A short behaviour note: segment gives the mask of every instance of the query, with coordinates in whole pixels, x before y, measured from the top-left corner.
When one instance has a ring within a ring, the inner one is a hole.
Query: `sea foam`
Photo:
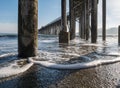
[[[89,62],[85,62],[70,64],[58,64],[54,62],[55,63],[48,61],[39,61],[34,59],[40,59],[40,57],[29,57],[28,59],[29,63],[26,64],[21,67],[19,66],[17,62],[21,60],[15,60],[14,63],[11,63],[7,66],[1,67],[0,70],[0,78],[3,78],[12,76],[22,73],[26,71],[34,64],[38,64],[48,68],[54,69],[58,69],[71,70],[80,69],[84,69],[94,67],[101,65],[104,65],[113,63],[120,62],[120,57],[118,57],[114,59],[99,59],[91,61],[89,57],[85,56],[81,56],[81,57],[87,59],[85,60],[90,60]],[[4,55],[6,54],[2,55],[1,56],[1,57],[10,55],[8,54]],[[113,55],[116,55],[116,53],[111,53]],[[109,54],[107,55],[110,55],[110,52]],[[119,54],[118,52],[117,55]]]
[[[6,53],[8,54],[4,54],[0,55],[0,58],[4,58],[5,57],[17,55],[16,53]]]
[[[10,65],[4,66],[4,67],[0,67],[0,78],[6,78],[7,77],[13,76],[22,73],[28,70],[33,65],[33,63],[28,63],[29,64],[23,65],[21,68],[17,63],[19,60],[17,60],[11,63],[7,63],[8,64]],[[5,63],[6,64],[6,63]]]
[[[101,60],[101,59],[88,62],[81,63],[69,64],[65,64],[67,65],[62,64],[52,63],[48,61],[38,61],[34,60],[31,56],[29,59],[28,57],[29,62],[36,63],[34,64],[39,64],[45,67],[55,69],[60,69],[69,70],[80,69],[84,69],[94,67],[101,65],[109,64],[117,62],[120,62],[120,57],[110,60]]]
[[[24,62],[24,59],[20,59],[22,60],[16,60],[12,61],[14,60],[8,62],[8,61],[4,63],[0,64],[0,78],[4,78],[8,77],[22,73],[28,70],[33,64],[34,63],[26,63],[25,65],[21,65],[21,66],[17,63],[22,62]],[[4,54],[0,55],[1,60],[2,58],[16,55],[16,53],[6,53],[8,54]]]

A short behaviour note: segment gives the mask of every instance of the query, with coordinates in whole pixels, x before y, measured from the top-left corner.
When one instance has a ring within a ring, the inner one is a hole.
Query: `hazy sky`
[[[8,33],[6,32],[13,33],[17,33],[17,23],[18,19],[17,21],[18,9],[18,0],[0,0],[0,33]],[[41,26],[46,24],[50,22],[55,19],[61,15],[61,0],[38,0],[39,2],[39,19],[37,20],[39,20],[38,24],[39,22],[39,26],[38,28],[42,27]],[[107,28],[113,27],[117,27],[120,23],[120,0],[107,0]],[[99,29],[101,26],[101,21],[102,15],[101,10],[102,12],[101,7],[101,1],[103,0],[98,0],[100,1],[99,5],[98,18],[99,18],[98,21]],[[68,7],[68,5],[66,6]],[[68,8],[67,9],[68,12]]]

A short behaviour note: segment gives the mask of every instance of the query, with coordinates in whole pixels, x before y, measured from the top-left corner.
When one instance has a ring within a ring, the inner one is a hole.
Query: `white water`
[[[10,63],[10,65],[9,66],[1,67],[0,70],[0,78],[8,77],[11,76],[16,75],[20,73],[22,73],[29,69],[33,64],[39,64],[45,67],[55,69],[83,69],[93,67],[104,64],[109,64],[113,63],[118,62],[120,61],[120,57],[119,57],[112,59],[106,59],[108,60],[101,59],[99,55],[95,54],[94,56],[100,58],[92,61],[90,60],[93,58],[86,56],[82,56],[82,53],[79,52],[85,52],[87,51],[83,48],[79,48],[82,46],[95,46],[102,49],[100,50],[101,52],[102,50],[105,46],[104,45],[100,43],[101,44],[93,44],[87,43],[84,41],[82,41],[79,39],[74,40],[71,45],[64,48],[65,47],[61,47],[53,46],[56,44],[56,40],[54,39],[55,40],[50,40],[46,39],[48,40],[43,39],[41,42],[41,39],[39,44],[43,43],[43,45],[42,46],[40,44],[40,57],[35,59],[40,59],[42,58],[48,61],[37,61],[32,59],[34,58],[29,58],[30,63],[27,64],[22,67],[20,67],[17,65],[17,61],[14,63]],[[70,57],[74,58],[75,57],[80,57],[88,61],[89,62],[86,62],[70,64],[62,65],[64,64],[58,64],[52,61],[56,60],[60,60],[60,62],[63,58],[64,61],[68,61],[72,58]],[[117,50],[113,50],[111,53],[111,51],[108,53],[103,53],[104,55],[111,56],[120,56],[120,54],[117,52],[113,52]],[[12,56],[16,54],[10,53],[6,54],[4,54],[0,55],[0,59],[3,59],[1,58]],[[108,42],[109,46],[109,47],[113,47],[114,46],[114,42]],[[12,49],[10,48],[11,49],[6,48],[6,50],[10,51],[15,48],[13,46],[15,46],[13,43]],[[45,47],[48,46],[47,50],[42,49],[42,48],[43,47],[47,48]],[[1,45],[1,47],[0,48],[3,53],[4,50]],[[10,46],[12,45],[8,44],[6,45]],[[45,44],[47,45],[44,46],[44,43]],[[4,45],[4,44],[5,43],[1,44]],[[51,45],[49,44],[50,42],[51,44]],[[91,49],[90,51],[92,52]],[[66,56],[68,57],[63,57]],[[55,51],[52,51],[53,50]],[[94,50],[93,51],[94,53]]]
[[[108,60],[100,59],[92,61],[90,61],[88,60],[92,59],[86,56],[80,56],[83,58],[87,60],[90,62],[75,63],[73,64],[62,64],[52,63],[48,61],[39,61],[33,60],[33,58],[40,59],[39,57],[35,57],[31,58],[33,57],[28,58],[28,61],[31,62],[23,66],[22,67],[18,66],[17,61],[20,61],[18,60],[14,61],[14,64],[13,62],[8,65],[9,66],[1,67],[0,72],[0,78],[3,78],[15,75],[22,73],[26,71],[34,64],[39,64],[45,67],[55,69],[66,69],[70,70],[73,69],[71,70],[76,69],[84,69],[93,67],[101,65],[114,63],[116,62],[120,62],[120,57],[118,57],[114,59],[106,59]],[[111,52],[111,53],[105,55],[112,55],[110,54],[117,56],[115,55],[119,55],[119,53],[115,53]],[[10,54],[4,54],[0,56],[3,57],[10,55],[14,55],[11,53],[12,54],[8,53]]]
[[[91,46],[102,47],[106,47],[101,44],[91,44],[87,43],[89,44],[81,44],[84,46]]]
[[[113,56],[120,56],[120,53],[116,52],[111,52],[109,53],[108,54],[108,55]]]
[[[28,70],[33,64],[34,63],[29,63],[25,65],[24,65],[21,67],[16,63],[20,60],[17,60],[11,63],[6,63],[10,65],[2,67],[0,69],[0,78],[4,78],[16,75],[24,72]]]
[[[117,62],[120,62],[120,57],[110,60],[97,60],[85,63],[81,63],[71,64],[65,65],[61,64],[51,63],[47,61],[36,61],[32,59],[34,58],[27,58],[30,60],[28,61],[36,64],[39,64],[45,67],[55,69],[60,69],[69,70],[80,69],[84,69],[93,67],[101,65],[109,64]]]
[[[0,58],[11,56],[13,56],[17,54],[15,53],[6,53],[8,54],[4,54],[0,55]]]
[[[120,53],[116,52],[103,53],[100,53],[96,52],[101,55],[112,56],[120,56]]]
[[[42,43],[51,43],[56,42],[56,40],[42,40]]]

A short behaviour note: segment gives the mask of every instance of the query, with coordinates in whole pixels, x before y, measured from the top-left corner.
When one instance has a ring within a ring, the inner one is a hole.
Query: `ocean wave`
[[[87,60],[88,62],[75,63],[69,64],[71,63],[63,64],[59,64],[54,62],[46,61],[38,61],[40,60],[40,57],[29,57],[28,60],[25,59],[24,61],[24,59],[17,60],[11,61],[13,62],[8,62],[6,66],[6,63],[4,63],[5,66],[0,65],[0,78],[4,78],[16,75],[22,73],[26,71],[34,64],[38,64],[45,67],[52,69],[56,69],[69,70],[74,70],[85,69],[95,67],[101,65],[111,64],[113,63],[120,62],[120,57],[119,57],[112,59],[99,59],[91,61],[91,58],[87,56],[79,56],[82,58]],[[119,55],[119,53],[116,53],[112,52],[108,54],[105,55]],[[1,55],[1,57],[5,57],[13,54],[3,54],[5,55]],[[19,62],[22,63],[20,62],[25,63],[23,62],[26,60],[26,62],[25,64],[20,65]],[[38,59],[39,59],[39,60],[35,60]],[[27,62],[28,61],[29,61],[29,63]]]
[[[41,40],[41,43],[51,43],[58,42],[56,40]]]
[[[105,47],[105,46],[101,44],[96,44],[88,43],[84,44],[86,43],[82,44],[82,46],[92,46],[101,47]]]
[[[28,70],[33,64],[34,63],[28,63],[24,65],[21,66],[18,64],[21,60],[16,60],[10,63],[6,63],[8,64],[10,64],[6,66],[6,65],[2,67],[1,65],[0,67],[0,78],[5,78],[19,74],[24,72]],[[23,61],[24,60],[22,60],[22,61]]]
[[[18,36],[16,35],[11,35],[13,34],[9,35],[0,35],[0,37],[8,37],[13,38]]]
[[[110,64],[118,62],[120,62],[120,57],[114,59],[106,60],[101,60],[101,59],[88,62],[82,63],[68,64],[65,65],[63,64],[52,63],[48,61],[37,61],[33,59],[34,57],[33,58],[31,57],[27,59],[29,60],[27,61],[34,63],[35,64],[39,64],[45,67],[53,69],[57,69],[70,70],[84,69],[85,69],[98,66],[101,65]]]
[[[34,63],[29,63],[28,64],[27,59],[21,59],[19,58],[18,60],[17,55],[17,53],[6,53],[8,54],[4,54],[0,55],[0,60],[2,60],[2,63],[0,63],[0,78],[5,78],[19,74],[24,72],[28,70],[33,64]],[[6,58],[10,60],[8,60],[4,59]]]
[[[107,56],[120,56],[120,53],[116,52],[103,53],[96,52],[97,54]]]
[[[6,53],[8,54],[4,54],[0,55],[0,59],[1,58],[12,56],[17,55],[17,53]]]

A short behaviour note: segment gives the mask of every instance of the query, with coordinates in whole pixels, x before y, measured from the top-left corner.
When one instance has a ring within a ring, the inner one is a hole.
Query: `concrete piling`
[[[106,39],[106,0],[102,0],[102,11],[103,17],[102,15],[103,19],[102,22],[103,20],[102,25],[102,29],[103,29],[102,33],[103,37],[102,36],[104,42]]]
[[[37,43],[38,39],[38,0],[18,0],[18,7],[19,5],[18,12],[18,56],[21,57],[30,57],[35,56],[37,55],[38,43],[37,45],[38,41]]]
[[[80,38],[82,38],[82,34],[81,25],[81,16],[79,19],[79,34]]]
[[[61,23],[62,29],[59,34],[59,43],[69,43],[70,38],[70,34],[71,33],[67,32],[67,21],[66,8],[66,0],[61,0]]]
[[[84,26],[85,28],[84,24],[84,20],[85,22],[84,17],[84,9],[81,13],[81,39],[85,39],[85,31],[84,28],[85,30]]]
[[[91,41],[92,43],[96,43],[97,41],[97,10],[98,6],[97,8],[98,1],[96,0],[91,0]]]
[[[90,22],[89,13],[89,0],[86,0],[86,40],[89,40],[89,26]]]
[[[69,5],[70,11],[69,12],[70,16],[69,14],[70,18],[70,40],[74,39],[75,37],[75,32],[76,26],[75,28],[76,24],[75,17],[74,9],[74,5],[73,1],[75,0],[69,0]]]
[[[118,45],[120,45],[120,26],[118,26]]]
[[[98,16],[97,18],[98,2],[100,0],[69,0],[69,15],[66,16],[66,0],[61,0],[62,3],[61,4],[62,9],[61,14],[62,15],[60,19],[56,21],[52,21],[54,22],[50,24],[52,30],[54,31],[54,26],[52,26],[52,24],[56,24],[59,21],[61,21],[61,31],[59,27],[60,34],[59,32],[59,41],[61,43],[68,43],[69,41],[69,34],[70,36],[70,40],[71,40],[75,38],[76,20],[79,20],[79,30],[80,38],[82,39],[89,40],[90,34],[90,28],[91,30],[91,41],[92,43],[96,43],[97,41],[97,22]],[[106,40],[106,0],[103,0],[103,40]],[[68,33],[67,30],[67,17],[70,24],[68,26],[70,27],[70,31]],[[46,28],[48,26],[47,24]],[[56,29],[58,28],[56,27],[55,27]],[[57,34],[58,34],[58,33],[54,33]],[[91,23],[90,21],[91,19]]]
[[[83,5],[83,14],[84,22],[83,20],[84,32],[83,31],[84,34],[83,39],[86,39],[86,1],[88,0],[84,0]]]

